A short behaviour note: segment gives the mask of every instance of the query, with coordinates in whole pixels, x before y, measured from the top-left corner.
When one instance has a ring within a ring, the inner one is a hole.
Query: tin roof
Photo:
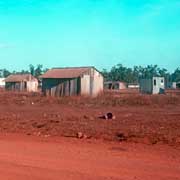
[[[42,78],[75,78],[80,76],[84,73],[91,69],[91,68],[95,68],[93,67],[67,67],[65,68],[54,68],[50,70],[49,70],[44,74],[41,76],[39,77]]]
[[[5,82],[19,82],[24,81],[27,82],[25,81],[35,80],[36,78],[30,74],[16,74],[14,75],[9,75],[5,80]]]

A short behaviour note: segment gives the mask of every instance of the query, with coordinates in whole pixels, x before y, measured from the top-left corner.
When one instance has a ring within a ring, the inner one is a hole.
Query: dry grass
[[[137,93],[127,93],[107,92],[103,93],[96,97],[75,96],[69,97],[46,97],[39,93],[28,93],[8,92],[1,92],[0,95],[0,103],[3,104],[11,104],[9,103],[18,104],[29,104],[33,103],[40,104],[62,104],[72,106],[93,106],[97,107],[102,106],[114,106],[112,107],[121,106],[159,106],[161,107],[167,105],[171,105],[180,104],[180,95],[174,94],[172,93],[164,95],[144,95]]]

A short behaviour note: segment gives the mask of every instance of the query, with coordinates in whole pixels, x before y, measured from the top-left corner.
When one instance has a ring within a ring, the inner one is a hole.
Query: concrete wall
[[[165,81],[164,77],[154,77],[151,79],[141,79],[140,82],[140,92],[142,93],[153,94],[157,94],[164,93],[165,87]]]
[[[5,87],[5,78],[0,78],[0,87]]]
[[[104,82],[102,75],[97,75],[99,76],[94,76],[93,83],[92,96],[96,96],[103,91],[103,80]]]
[[[96,70],[92,68],[91,73],[92,73],[92,77],[91,82],[92,82],[91,87],[91,94],[92,96],[96,96],[103,91],[104,78],[103,78],[102,74],[97,71]]]
[[[38,90],[38,81],[36,80],[31,80],[33,81],[28,81],[27,84],[27,91],[30,92],[37,92]]]
[[[175,89],[177,88],[176,83],[177,82],[173,82],[172,84],[172,88]]]
[[[119,82],[119,87],[120,91],[122,89],[127,89],[127,87],[126,83],[122,82]]]
[[[81,78],[81,95],[90,95],[91,91],[90,93],[90,78],[91,80],[90,75],[83,75]]]
[[[140,82],[140,92],[143,93],[151,94],[152,92],[153,87],[152,86],[152,79],[141,79]]]
[[[165,87],[165,81],[164,77],[153,77],[153,83],[152,81],[153,85],[153,88],[152,93],[155,94],[164,93]]]
[[[88,73],[84,74],[81,78],[81,95],[87,95],[96,96],[103,91],[103,85],[104,81],[103,76],[99,72],[92,68],[91,67],[91,71]]]

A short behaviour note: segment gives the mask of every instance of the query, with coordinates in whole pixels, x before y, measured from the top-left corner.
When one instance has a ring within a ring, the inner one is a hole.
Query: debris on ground
[[[99,118],[108,120],[112,119],[116,119],[115,115],[112,114],[114,113],[109,112],[104,115],[99,117]]]
[[[77,134],[77,138],[82,139],[83,137],[83,133],[82,132],[78,132]]]
[[[126,141],[127,140],[127,136],[123,133],[116,133],[116,137],[118,141]]]

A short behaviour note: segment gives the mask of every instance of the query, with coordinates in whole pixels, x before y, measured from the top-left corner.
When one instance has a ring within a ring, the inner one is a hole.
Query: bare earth
[[[153,96],[140,95],[136,92],[105,94],[96,98],[79,97],[65,98],[56,98],[44,97],[39,94],[16,93],[4,92],[0,92],[0,179],[5,180],[79,180],[104,180],[108,179],[115,180],[129,180],[133,179],[142,180],[180,180],[180,91],[174,92],[170,92],[167,95]],[[112,112],[116,117],[116,119],[106,120],[99,117],[108,112]],[[81,139],[77,138],[77,132],[81,132],[85,136]]]
[[[0,134],[0,178],[4,180],[60,180],[80,180],[84,179],[89,180],[104,180],[108,179],[115,180],[129,180],[133,179],[160,180],[180,180],[180,151],[165,145],[156,145],[152,147],[147,145],[130,143],[104,142],[99,140],[95,141],[88,140],[80,140],[68,138],[45,138],[13,134]]]
[[[178,146],[180,145],[180,95],[178,94],[153,96],[134,94],[106,94],[97,98],[74,97],[70,98],[50,98],[42,97],[38,94],[27,94],[0,92],[0,132],[19,133],[42,136],[53,136],[76,137],[78,132],[82,132],[87,138],[93,138],[117,141],[122,139],[131,142],[139,142],[147,144],[154,144],[163,143]],[[116,117],[114,120],[106,120],[99,117],[109,112],[112,112]]]

